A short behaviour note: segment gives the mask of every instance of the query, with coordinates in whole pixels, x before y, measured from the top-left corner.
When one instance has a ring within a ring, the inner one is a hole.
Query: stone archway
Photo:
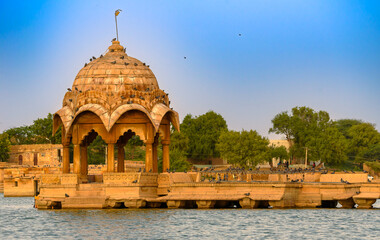
[[[125,172],[125,150],[124,148],[128,141],[134,136],[136,136],[136,133],[129,129],[128,131],[124,132],[124,134],[120,136],[116,143],[117,148],[118,150],[117,161],[117,165],[116,172]]]

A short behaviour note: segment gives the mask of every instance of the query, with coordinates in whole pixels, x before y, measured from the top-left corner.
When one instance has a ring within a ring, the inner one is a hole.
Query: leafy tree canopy
[[[349,153],[350,157],[354,157],[356,162],[364,162],[364,156],[366,153],[369,157],[372,154],[369,152],[376,150],[376,145],[380,144],[380,134],[375,128],[373,124],[367,123],[362,123],[351,127],[348,131],[348,135],[350,139],[349,142],[349,149],[350,149]]]
[[[293,157],[300,158],[305,158],[305,149],[308,148],[308,159],[313,161],[320,160],[329,163],[338,163],[346,160],[347,143],[342,133],[339,131],[330,118],[328,113],[324,111],[314,111],[313,109],[306,107],[294,107],[289,115],[288,111],[276,115],[272,121],[273,127],[269,129],[269,133],[284,134],[290,145],[290,153]]]
[[[349,137],[348,130],[353,126],[358,125],[364,122],[362,120],[350,119],[341,119],[333,122],[335,123],[334,124],[337,128],[346,138],[351,138]]]
[[[222,116],[212,111],[206,113],[197,117],[193,117],[191,114],[186,115],[181,125],[181,132],[187,137],[189,142],[188,146],[187,157],[195,159],[204,159],[212,157],[219,157],[219,153],[215,147],[220,135],[224,132],[228,130],[226,122]]]
[[[10,148],[11,142],[10,143],[9,137],[7,133],[3,133],[1,134],[0,135],[0,161],[3,162],[8,161],[9,157]]]
[[[223,132],[220,136],[219,141],[217,147],[220,152],[222,158],[227,160],[229,164],[238,165],[244,167],[254,167],[258,164],[267,161],[271,161],[271,155],[269,147],[269,140],[261,136],[255,131],[246,131],[244,130],[240,132],[235,131],[231,131]]]
[[[11,128],[5,131],[9,136],[12,145],[31,144],[46,144],[48,143],[57,144],[61,143],[61,127],[54,136],[52,135],[53,123],[53,116],[50,112],[45,118],[39,118],[33,122],[33,124],[29,126],[23,126],[19,127]]]
[[[274,158],[282,160],[289,159],[289,155],[287,150],[286,147],[282,146],[270,146],[271,158]]]

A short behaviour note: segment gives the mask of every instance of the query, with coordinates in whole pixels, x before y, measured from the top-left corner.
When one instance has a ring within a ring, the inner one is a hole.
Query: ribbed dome
[[[68,133],[76,118],[83,112],[90,111],[98,115],[104,124],[108,132],[124,112],[132,110],[136,110],[145,113],[153,125],[156,131],[158,131],[161,121],[167,113],[172,124],[179,130],[179,120],[178,113],[171,109],[168,94],[160,90],[156,79],[152,71],[145,64],[134,58],[128,56],[123,48],[118,41],[113,41],[106,54],[97,58],[94,58],[80,70],[75,79],[72,88],[67,91],[63,100],[63,106],[55,115],[53,124],[54,133],[57,129],[61,122]]]
[[[77,75],[73,84],[73,89],[77,88],[79,91],[97,90],[115,93],[126,90],[133,90],[146,91],[159,89],[157,81],[153,73],[147,65],[136,59],[127,55],[124,49],[120,44],[119,41],[113,41],[106,54],[91,61],[82,68]]]
[[[94,58],[80,70],[75,79],[73,84],[72,91],[68,91],[65,96],[63,102],[63,107],[68,106],[75,112],[82,106],[89,104],[99,104],[110,113],[122,104],[139,104],[149,111],[157,104],[161,103],[169,107],[169,100],[167,95],[164,91],[160,90],[156,79],[153,73],[147,65],[136,59],[127,55],[124,48],[119,43],[119,41],[113,41],[106,54],[97,58]]]

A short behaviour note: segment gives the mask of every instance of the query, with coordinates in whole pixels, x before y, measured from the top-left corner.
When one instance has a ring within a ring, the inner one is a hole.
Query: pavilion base
[[[197,176],[193,173],[145,173],[129,172],[127,173],[103,173],[102,182],[82,183],[79,176],[72,174],[64,174],[58,175],[46,174],[41,177],[40,193],[36,198],[35,204],[38,209],[87,209],[128,208],[134,209],[145,208],[196,208],[200,209],[221,208],[243,208],[247,209],[264,208],[336,208],[338,202],[345,208],[353,208],[356,203],[359,208],[371,208],[373,204],[380,196],[380,183],[361,183],[353,184],[318,182],[305,182],[301,183],[287,182],[271,182],[267,181],[257,182],[239,181],[233,182],[229,181],[223,182],[197,182]]]

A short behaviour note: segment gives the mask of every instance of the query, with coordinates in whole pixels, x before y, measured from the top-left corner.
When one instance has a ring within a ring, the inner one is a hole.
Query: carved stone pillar
[[[153,171],[153,140],[147,140],[146,143],[146,155],[145,168],[147,172],[152,171]]]
[[[63,145],[63,149],[62,164],[62,172],[63,174],[70,173],[70,158],[69,145]]]
[[[114,172],[115,168],[114,159],[114,143],[108,143],[107,150],[107,172]]]
[[[153,161],[152,163],[153,167],[153,171],[154,173],[158,173],[158,156],[157,151],[158,143],[158,139],[156,140],[155,141],[152,146],[153,150],[152,148],[153,154]]]
[[[169,151],[169,147],[170,141],[168,140],[163,140],[161,141],[162,145],[163,149],[162,148],[163,158],[163,172],[167,172],[167,169],[170,169],[170,164]]]
[[[80,145],[78,144],[74,144],[73,163],[73,172],[76,174],[80,175],[81,173],[81,158]]]
[[[124,145],[119,145],[118,148],[118,159],[117,172],[124,172],[124,164],[125,154]]]
[[[88,167],[87,150],[87,146],[85,145],[81,145],[80,147],[81,169],[81,176],[87,178],[88,172]]]

